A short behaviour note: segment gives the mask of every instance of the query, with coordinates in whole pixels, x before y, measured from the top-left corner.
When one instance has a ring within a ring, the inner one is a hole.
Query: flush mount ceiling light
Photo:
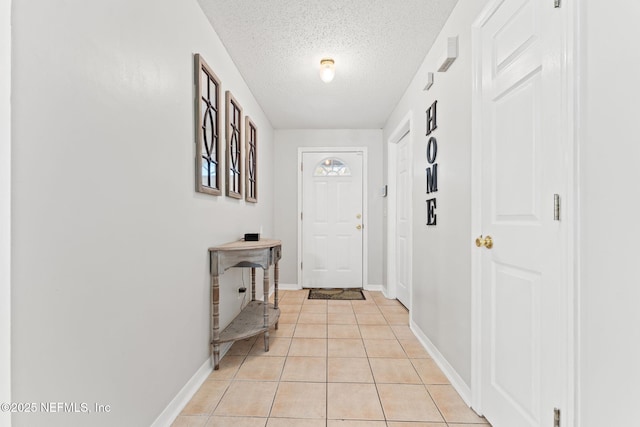
[[[332,81],[335,75],[335,63],[333,59],[329,58],[325,58],[320,61],[320,76],[321,80],[327,83]]]

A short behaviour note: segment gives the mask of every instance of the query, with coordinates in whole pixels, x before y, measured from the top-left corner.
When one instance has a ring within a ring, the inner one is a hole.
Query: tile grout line
[[[367,354],[367,361],[368,361],[377,395],[380,406],[384,419],[385,424],[388,426],[389,421],[381,398],[377,380],[376,379],[371,365],[371,361],[365,345],[365,351]],[[380,309],[377,303],[374,298],[374,301],[379,311]],[[386,317],[385,320],[386,322]],[[363,344],[364,346],[364,341]]]
[[[440,409],[438,404],[437,404],[435,400],[431,394],[427,386],[427,384],[423,384],[424,387],[428,394],[443,420],[446,424],[448,426],[449,424],[444,415]]]
[[[326,311],[326,334],[327,338],[326,342],[325,365],[325,418],[325,427],[328,427],[329,419],[329,347],[329,326],[328,311],[329,305],[327,302]]]
[[[227,394],[229,390],[236,381],[236,377],[240,369],[247,359],[248,355],[255,344],[255,340],[254,342],[247,352],[246,354],[242,355],[242,360],[239,365],[238,368],[229,379],[229,383],[226,388],[224,392],[218,401],[209,415],[209,419],[213,418],[215,410],[217,410],[223,399]],[[219,363],[222,363],[222,359],[220,359]]]
[[[291,302],[297,306],[295,321],[290,333],[290,337],[274,337],[274,339],[286,339],[290,340],[286,349],[283,353],[284,359],[281,371],[277,378],[273,377],[277,384],[265,422],[267,425],[272,417],[277,394],[284,379],[285,368],[291,357],[291,348],[295,339],[294,335],[299,325],[300,317],[303,313],[305,299],[292,298]],[[246,350],[236,356],[241,356],[237,369],[228,378],[229,383],[215,405],[211,412],[207,414],[203,414],[206,423],[210,423],[212,418],[214,418],[214,413],[228,394],[231,387],[243,381],[237,378],[241,368],[245,365],[251,354],[260,344],[256,338]],[[359,336],[360,342],[363,348],[370,374],[374,384],[384,419],[379,420],[388,426],[390,422],[382,404],[379,388],[379,384],[387,384],[378,382],[375,377],[372,366],[372,358],[370,353],[364,345],[363,328],[369,319],[362,319],[366,322],[361,325],[356,314],[356,307],[352,301],[349,305],[351,310],[350,313],[355,319],[355,323]],[[326,340],[325,343],[325,374],[324,378],[325,390],[325,427],[329,427],[329,388],[330,382],[329,373],[329,336],[330,332],[329,311],[331,305],[328,300],[323,306],[322,311],[325,317],[324,327]],[[376,299],[370,296],[371,303],[384,320],[383,326],[390,329],[396,342],[400,344],[403,356],[403,359],[409,360],[414,371],[416,374],[418,370],[415,364],[416,360],[412,359],[408,351],[400,342],[401,335],[408,339],[404,330],[399,328],[394,329],[389,320],[384,314],[383,308],[390,304],[380,305]],[[420,378],[421,382],[431,401],[435,406],[442,419],[442,427],[446,427],[450,424],[445,420],[444,415],[427,387],[428,385]],[[373,334],[368,338],[377,340],[388,339],[376,335],[378,331],[369,333]],[[364,308],[364,314],[368,314],[373,308]],[[370,384],[366,382],[357,382],[361,384]],[[392,319],[393,322],[397,323],[397,319]],[[391,316],[395,315],[391,309]],[[344,325],[339,322],[335,325]],[[281,300],[285,300],[285,294]],[[314,381],[302,381],[305,382],[316,382]],[[315,311],[311,308],[311,313]],[[308,355],[318,357],[313,354]],[[344,323],[345,326],[350,323]],[[346,383],[352,383],[351,380]],[[339,336],[334,339],[340,338]]]
[[[288,360],[291,347],[293,343],[293,338],[298,325],[299,318],[302,312],[302,308],[303,304],[301,302],[300,308],[297,312],[298,314],[296,318],[296,321],[294,329],[292,333],[291,341],[287,350],[281,373],[278,378],[276,389],[267,418],[266,419],[265,425],[267,425],[272,417],[271,417],[274,405],[281,385],[282,379],[286,365]]]

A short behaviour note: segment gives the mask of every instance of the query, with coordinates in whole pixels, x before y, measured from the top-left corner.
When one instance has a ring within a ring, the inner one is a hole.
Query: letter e
[[[436,215],[435,211],[436,207],[436,198],[434,198],[426,200],[427,206],[427,221],[426,225],[436,225]]]

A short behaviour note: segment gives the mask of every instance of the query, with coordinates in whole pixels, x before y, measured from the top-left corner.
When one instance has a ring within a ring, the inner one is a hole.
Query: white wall
[[[297,232],[298,190],[297,183],[299,166],[298,161],[298,147],[345,147],[368,147],[368,175],[367,179],[368,191],[368,208],[369,222],[364,230],[368,229],[368,285],[382,285],[382,211],[383,199],[380,191],[383,184],[382,159],[382,130],[350,130],[275,130],[275,237],[283,241],[283,257],[280,263],[280,281],[284,284],[297,284],[297,247],[298,239]]]
[[[11,0],[0,0],[0,128],[0,402],[11,402],[11,372],[10,355],[11,333],[10,319],[11,297],[11,107],[10,103],[11,87]],[[11,412],[0,412],[0,426],[10,426]]]
[[[581,202],[580,248],[581,253],[579,298],[581,327],[579,384],[580,400],[580,427],[637,425],[637,406],[640,399],[640,367],[640,309],[640,272],[637,267],[640,256],[640,222],[638,218],[640,211],[637,186],[640,179],[640,145],[638,141],[638,117],[640,113],[637,96],[640,92],[640,50],[636,47],[639,37],[640,3],[617,0],[605,2],[590,0],[582,3],[582,60],[580,70],[582,74],[581,125],[579,129],[580,167],[579,191]]]
[[[471,148],[471,25],[486,3],[485,0],[458,3],[412,82],[385,125],[384,132],[385,143],[407,114],[412,110],[413,176],[413,308],[411,318],[466,384],[470,385],[471,375],[471,203],[470,153]],[[426,195],[426,118],[425,111],[437,99],[437,128],[432,135],[438,140],[438,192]],[[446,73],[435,73],[435,85],[428,91],[423,91],[429,71],[435,72],[437,61],[444,55],[447,37],[459,35],[459,57]],[[426,198],[437,197],[437,226],[426,226]]]
[[[209,356],[209,302],[208,247],[239,238],[245,231],[263,228],[265,234],[273,234],[273,130],[195,0],[118,0],[103,2],[34,0],[14,3],[13,28],[13,321],[13,400],[20,402],[82,402],[108,404],[113,410],[108,414],[21,414],[14,417],[14,426],[149,426]],[[222,81],[223,90],[230,89],[259,129],[260,199],[258,204],[194,193],[193,53],[201,52]],[[228,271],[221,279],[221,323],[224,327],[239,309],[236,288],[240,280],[238,271]]]

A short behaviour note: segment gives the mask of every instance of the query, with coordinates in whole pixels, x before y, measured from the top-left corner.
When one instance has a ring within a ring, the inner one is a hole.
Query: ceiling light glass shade
[[[320,62],[320,76],[321,80],[327,83],[332,81],[335,75],[335,64],[333,59],[324,58]]]

